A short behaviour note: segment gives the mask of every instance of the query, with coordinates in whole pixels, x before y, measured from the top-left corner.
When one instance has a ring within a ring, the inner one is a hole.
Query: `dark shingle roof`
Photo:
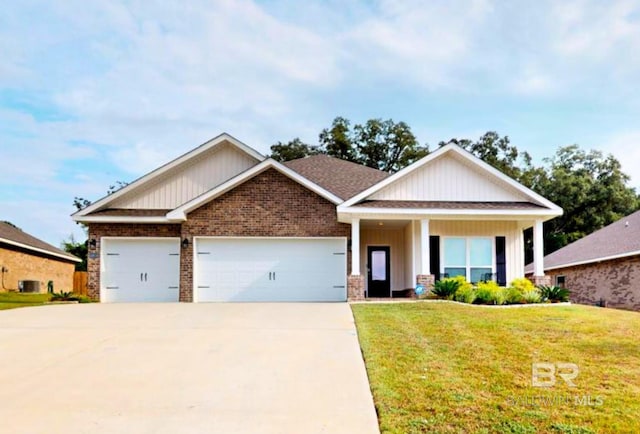
[[[164,217],[172,209],[123,209],[110,208],[88,214],[91,216],[121,216],[150,217],[155,217],[159,216]]]
[[[605,258],[628,255],[640,251],[640,210],[611,224],[562,248],[544,257],[544,269],[559,268],[567,264],[596,262]],[[526,269],[531,270],[533,265],[529,264]]]
[[[546,208],[539,205],[528,202],[482,202],[460,201],[411,201],[389,200],[371,200],[358,203],[353,207],[388,208],[411,208],[434,209],[446,209],[495,210],[502,210],[506,209],[513,210],[537,210]]]
[[[0,221],[0,243],[3,243],[12,245],[19,244],[23,246],[27,249],[37,249],[43,253],[48,253],[58,258],[62,257],[70,261],[79,262],[80,259],[60,249],[55,247],[20,230],[6,223]]]
[[[388,173],[361,165],[325,155],[317,155],[289,161],[283,164],[311,181],[344,200],[348,199],[363,191],[387,177]]]

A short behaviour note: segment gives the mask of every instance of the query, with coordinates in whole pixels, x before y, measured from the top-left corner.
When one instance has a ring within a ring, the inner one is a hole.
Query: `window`
[[[565,281],[566,279],[564,275],[558,275],[560,276],[556,276],[556,286],[563,288],[565,288]]]
[[[491,280],[493,275],[494,253],[492,238],[476,237],[471,238],[459,237],[445,237],[443,244],[444,251],[443,256],[444,261],[443,270],[445,276],[454,277],[459,275],[463,276],[469,281],[473,283],[484,280]]]

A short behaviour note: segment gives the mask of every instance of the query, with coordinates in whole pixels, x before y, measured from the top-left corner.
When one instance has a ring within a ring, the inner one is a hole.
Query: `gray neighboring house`
[[[551,277],[552,283],[570,289],[572,301],[583,304],[599,305],[640,311],[640,210],[544,257],[544,272]],[[525,270],[529,275],[533,269],[529,264]]]

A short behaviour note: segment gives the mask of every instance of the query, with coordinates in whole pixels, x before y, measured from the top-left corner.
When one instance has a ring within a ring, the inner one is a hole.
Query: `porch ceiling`
[[[360,221],[360,227],[370,229],[374,228],[377,229],[397,229],[405,227],[406,225],[410,223],[410,220],[394,220],[380,219],[364,220],[364,219]]]

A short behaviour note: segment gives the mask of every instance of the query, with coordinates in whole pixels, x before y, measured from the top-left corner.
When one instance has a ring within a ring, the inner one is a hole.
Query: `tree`
[[[350,121],[343,117],[336,117],[333,121],[331,127],[323,129],[319,135],[319,146],[313,146],[303,143],[298,138],[286,143],[279,142],[271,146],[272,158],[283,161],[321,153],[381,170],[393,173],[428,154],[428,147],[420,145],[407,124],[403,122],[396,123],[392,120],[372,119],[363,124],[356,124],[352,129]]]
[[[564,209],[564,215],[545,223],[545,251],[551,252],[591,233],[637,210],[640,206],[640,202],[634,188],[626,186],[630,179],[622,170],[620,162],[611,155],[604,156],[600,151],[584,151],[577,145],[571,145],[559,149],[553,157],[545,159],[547,179],[538,186],[539,193]]]
[[[286,143],[278,142],[270,147],[271,151],[270,158],[282,162],[302,158],[320,153],[320,151],[317,146],[310,145],[303,142],[298,138],[296,138]]]
[[[429,153],[428,147],[419,145],[409,126],[403,122],[396,123],[390,119],[383,121],[379,119],[372,119],[361,125],[355,125],[355,141],[360,163],[387,172],[394,173],[412,163],[425,156]]]
[[[82,262],[75,265],[75,271],[87,271],[88,239],[83,242],[77,242],[72,233],[68,240],[63,241],[61,246],[63,250],[82,259]]]
[[[345,118],[338,116],[333,120],[331,128],[322,130],[319,135],[319,140],[320,148],[326,153],[331,156],[345,160],[354,162],[358,162],[358,158],[354,146],[352,135],[350,128],[350,121]]]

